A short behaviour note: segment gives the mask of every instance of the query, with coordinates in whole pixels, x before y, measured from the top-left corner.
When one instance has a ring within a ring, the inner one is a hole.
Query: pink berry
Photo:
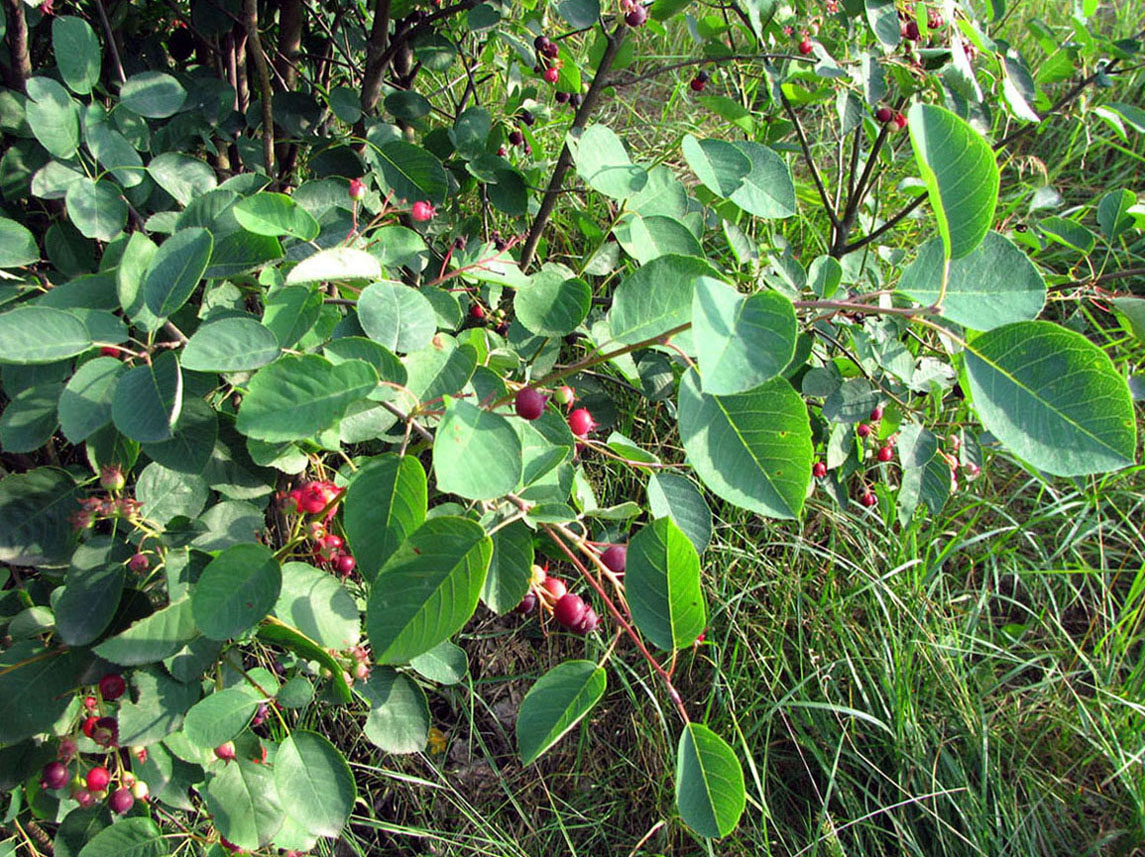
[[[88,808],[95,804],[95,797],[89,790],[82,788],[73,793],[73,797],[82,808]]]
[[[588,634],[595,630],[599,624],[599,618],[593,607],[587,606],[583,615],[579,623],[571,628],[576,632],[582,634]]]
[[[555,84],[559,78],[559,71],[555,66],[551,66],[545,69],[542,76],[545,81],[551,84]]]
[[[894,123],[897,129],[900,130],[906,127],[908,123],[907,117],[902,112],[897,112],[894,117]]]
[[[894,458],[893,446],[887,445],[880,448],[877,454],[878,460],[881,462],[889,462]]]
[[[870,422],[879,422],[882,418],[884,414],[884,409],[882,405],[877,405],[871,412],[869,416]]]
[[[146,800],[149,795],[149,788],[147,783],[141,780],[137,780],[132,787],[132,795],[138,800]]]
[[[567,585],[560,579],[555,577],[549,576],[544,581],[541,586],[552,595],[554,599],[558,600],[564,596],[567,592]]]
[[[519,614],[526,615],[536,609],[537,603],[537,597],[534,592],[529,591],[524,597],[514,610]]]
[[[611,571],[618,574],[625,572],[626,564],[627,545],[613,545],[606,549],[601,555],[601,561]]]
[[[216,757],[222,760],[227,761],[233,760],[236,755],[236,749],[233,741],[227,741],[215,748],[214,753]]]
[[[366,196],[366,187],[360,179],[355,178],[350,180],[348,191],[349,197],[355,201],[360,201]]]
[[[102,346],[100,350],[101,356],[106,356],[115,358],[119,358],[121,354],[121,350],[114,346]]]
[[[113,673],[104,676],[99,683],[99,690],[104,700],[109,701],[115,700],[122,696],[126,689],[126,683],[121,674]]]
[[[60,742],[58,749],[58,758],[66,761],[76,756],[78,749],[76,742],[71,737],[64,737]]]
[[[576,398],[575,391],[570,386],[562,385],[555,390],[553,396],[554,400],[558,403],[566,406],[572,403]]]
[[[818,461],[813,466],[813,476],[816,478],[824,478],[827,473],[827,467],[824,462]]]
[[[107,491],[117,491],[122,490],[125,486],[125,477],[118,463],[100,467],[100,484],[103,489]]]
[[[514,405],[517,415],[527,420],[531,421],[539,418],[544,412],[548,397],[531,387],[525,387],[518,391],[515,398]]]
[[[95,792],[104,790],[110,782],[110,773],[106,767],[100,766],[95,766],[87,774],[85,781],[87,787],[90,791]]]
[[[413,204],[411,211],[411,216],[414,221],[419,222],[425,222],[431,220],[436,215],[436,211],[433,205],[427,202],[419,201]]]
[[[135,800],[131,790],[127,788],[119,788],[109,797],[109,806],[112,811],[117,814],[122,815],[130,811],[134,804]]]
[[[799,44],[798,47],[799,52],[803,55],[810,55],[813,51],[813,44],[810,39],[805,37]]]
[[[335,559],[335,568],[339,574],[346,576],[353,572],[356,567],[356,559],[351,555],[347,553],[339,553]]]
[[[118,741],[118,724],[116,719],[112,717],[100,717],[95,722],[94,727],[90,736],[95,743],[105,747],[113,746]]]
[[[568,423],[571,431],[577,438],[582,438],[588,435],[597,426],[590,412],[584,408],[580,408],[573,411],[569,416]]]
[[[498,156],[503,158],[507,156],[507,151],[504,146],[498,147],[497,154]]]
[[[553,615],[555,620],[563,626],[570,629],[576,627],[584,617],[587,606],[581,597],[572,593],[567,593],[558,600],[554,608]]]
[[[92,738],[95,729],[98,722],[99,718],[94,716],[89,716],[83,721],[82,730],[86,737]]]
[[[50,790],[54,790],[62,788],[66,785],[70,778],[70,774],[66,765],[58,761],[54,761],[47,764],[43,769],[41,781],[43,788]]]
[[[869,425],[865,423],[859,423],[856,429],[857,435],[861,438],[865,438],[869,436],[871,432],[871,429]]]
[[[131,571],[139,573],[147,570],[149,566],[149,560],[145,553],[137,552],[128,560],[128,566]]]

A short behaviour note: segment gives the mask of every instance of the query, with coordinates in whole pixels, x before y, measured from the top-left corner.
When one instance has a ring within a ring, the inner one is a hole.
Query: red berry
[[[877,505],[878,501],[877,497],[873,492],[867,491],[859,498],[862,505],[869,508]]]
[[[894,125],[900,130],[906,127],[908,123],[907,117],[902,112],[897,112],[894,117]]]
[[[588,435],[597,426],[590,412],[584,408],[580,408],[573,411],[569,416],[568,423],[571,431],[577,438],[582,438]]]
[[[360,201],[366,196],[366,188],[363,182],[359,178],[354,178],[349,182],[348,194],[351,199],[355,201]]]
[[[894,113],[890,108],[885,106],[878,109],[875,114],[878,122],[885,124],[889,122],[893,119]]]
[[[560,49],[558,45],[554,43],[550,43],[542,52],[547,58],[556,59],[559,55]]]
[[[121,815],[130,811],[134,804],[135,800],[131,790],[127,788],[119,788],[109,797],[109,806],[114,813]]]
[[[706,82],[696,77],[691,80],[690,85],[691,90],[695,92],[702,92],[706,85]]]
[[[544,412],[548,397],[531,387],[525,387],[518,391],[515,398],[514,405],[517,415],[527,420],[531,421],[539,418]]]
[[[559,70],[553,66],[549,66],[543,72],[543,77],[545,81],[551,84],[555,84],[559,78]]]
[[[882,405],[878,405],[870,412],[869,418],[871,422],[879,422],[882,418],[884,413],[884,409]]]
[[[89,710],[95,711],[98,707],[98,700],[93,696],[90,695],[85,697],[84,702],[84,706]]]
[[[579,623],[571,629],[580,634],[588,634],[595,630],[599,624],[599,618],[595,611],[591,606],[587,606],[583,615]]]
[[[471,305],[469,312],[471,318],[478,321],[483,320],[486,316],[486,312],[480,303],[475,303]]]
[[[45,765],[42,774],[41,783],[43,787],[48,790],[54,790],[62,788],[66,785],[70,778],[70,774],[66,765],[58,761],[54,761]]]
[[[83,733],[88,737],[91,738],[99,718],[94,716],[89,716],[83,721],[82,728]]]
[[[112,717],[101,717],[97,719],[90,736],[95,743],[105,747],[113,746],[118,741],[118,727],[117,720]]]
[[[129,559],[128,564],[129,569],[134,572],[142,572],[147,570],[149,566],[149,560],[145,553],[137,552]]]
[[[110,773],[106,767],[101,766],[97,766],[88,771],[85,781],[87,787],[90,791],[95,792],[104,790],[110,782]]]
[[[346,576],[353,572],[356,567],[356,559],[351,555],[347,553],[340,553],[335,560],[335,567],[339,574]]]
[[[126,683],[121,674],[114,673],[103,676],[99,683],[99,689],[103,699],[109,701],[117,699],[122,696],[126,689]]]
[[[82,808],[87,808],[95,804],[95,798],[89,790],[81,788],[74,793],[73,797]]]
[[[919,27],[916,21],[912,20],[907,22],[906,22],[902,29],[902,36],[908,40],[913,41],[917,41],[920,37],[920,32]]]
[[[856,429],[857,435],[861,438],[865,438],[870,435],[871,429],[869,425],[865,423],[859,423]]]
[[[69,737],[61,739],[58,751],[58,757],[63,760],[67,761],[74,757],[78,751],[78,747],[75,741]]]
[[[557,600],[563,597],[567,592],[566,584],[560,579],[555,577],[548,576],[541,585]]]
[[[613,545],[606,549],[601,555],[601,561],[611,571],[618,574],[625,572],[626,564],[627,545]]]
[[[214,753],[217,758],[226,761],[233,760],[236,755],[236,749],[233,741],[227,741],[214,749]]]
[[[628,26],[633,27],[637,27],[641,26],[646,22],[648,14],[647,9],[641,5],[637,5],[625,15],[625,21]]]
[[[116,358],[120,358],[121,351],[119,348],[112,346],[102,346],[100,351],[101,356],[104,356]]]
[[[537,597],[534,592],[529,591],[524,597],[514,610],[521,615],[527,615],[537,608]]]
[[[813,44],[810,39],[805,37],[799,44],[798,47],[799,52],[804,55],[810,55],[813,51]]]
[[[816,478],[822,478],[826,476],[827,472],[827,467],[824,462],[818,461],[813,466],[813,476]]]
[[[889,462],[894,458],[893,446],[887,445],[882,447],[878,450],[877,457],[880,462]]]
[[[575,628],[583,619],[587,610],[587,606],[581,597],[572,593],[567,593],[558,600],[554,608],[553,615],[557,622],[567,628]]]
[[[424,201],[418,201],[413,204],[411,211],[411,216],[414,221],[419,222],[423,222],[431,220],[436,215],[436,211],[433,205]]]

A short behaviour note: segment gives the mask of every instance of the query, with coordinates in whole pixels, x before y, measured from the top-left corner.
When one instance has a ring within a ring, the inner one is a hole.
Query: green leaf
[[[443,516],[427,520],[405,541],[380,570],[371,589],[367,606],[366,625],[376,663],[407,663],[412,658],[429,650],[462,628],[474,612],[492,554],[492,541],[477,522],[461,518]]]
[[[685,135],[682,144],[682,150],[689,167],[703,184],[716,195],[725,198],[729,197],[739,188],[752,170],[752,163],[744,152],[732,143],[714,139],[698,140],[693,135]]]
[[[165,119],[179,111],[186,99],[187,93],[176,79],[171,75],[159,72],[150,71],[132,75],[120,90],[121,101],[125,107],[142,117],[154,119]]]
[[[128,370],[120,360],[110,357],[99,357],[84,363],[68,381],[59,398],[58,413],[62,431],[71,443],[77,444],[85,440],[89,435],[111,422],[113,397],[119,378]]]
[[[1097,220],[1104,234],[1109,241],[1114,241],[1122,234],[1133,227],[1134,219],[1130,211],[1137,202],[1137,195],[1133,192],[1123,188],[1107,192],[1099,202],[1097,212]]]
[[[87,95],[99,80],[102,62],[100,44],[92,27],[84,19],[73,16],[56,16],[52,23],[52,37],[53,51],[60,75],[71,90],[80,95]]]
[[[425,97],[413,90],[396,90],[385,98],[384,103],[385,110],[401,121],[412,123],[432,112],[432,105]]]
[[[577,30],[589,28],[596,24],[601,14],[600,0],[559,0],[556,6],[556,11],[569,25],[572,29]]]
[[[251,233],[276,237],[286,235],[305,241],[311,241],[319,235],[320,227],[312,214],[287,195],[279,193],[263,192],[240,200],[234,207],[233,212],[238,224]]]
[[[713,396],[701,392],[698,373],[693,369],[681,381],[678,399],[680,433],[688,459],[701,479],[713,492],[733,504],[769,517],[794,518],[800,514],[810,478],[813,448],[808,413],[801,397],[783,377],[776,378],[747,393],[727,396]]]
[[[79,853],[79,857],[162,857],[171,853],[166,836],[150,818],[142,817],[133,817],[120,820],[96,833]]]
[[[198,474],[182,473],[153,461],[144,468],[136,481],[136,499],[141,503],[143,515],[149,520],[164,526],[177,516],[182,515],[192,519],[200,515],[206,504],[210,490],[204,478]]]
[[[53,841],[54,857],[78,857],[81,850],[98,832],[110,826],[110,820],[106,818],[104,808],[98,805],[94,805],[86,809],[78,808],[68,813],[57,830]]]
[[[388,667],[376,667],[362,691],[371,704],[363,730],[367,739],[385,752],[403,754],[419,752],[426,748],[430,723],[428,704],[424,692],[411,678]]]
[[[700,582],[700,561],[696,548],[680,528],[669,517],[663,517],[640,529],[629,543],[625,573],[625,588],[633,620],[640,631],[658,647],[669,650],[690,646],[705,629],[707,620],[706,606]]]
[[[213,692],[192,706],[185,716],[183,731],[189,741],[205,749],[212,749],[235,737],[247,726],[262,699],[245,686],[236,686]]]
[[[967,123],[952,112],[934,105],[917,103],[908,112],[909,129],[916,160],[929,194],[947,258],[956,259],[969,255],[981,242],[993,224],[1000,177],[994,154],[985,139]],[[895,17],[892,3],[890,14]]]
[[[127,371],[121,376],[115,390],[112,406],[112,415],[116,428],[124,435],[140,443],[163,441],[172,437],[174,426],[179,417],[182,406],[182,375],[176,355],[170,351],[164,351],[150,364],[141,365]]]
[[[162,321],[147,308],[144,298],[144,284],[147,272],[158,250],[158,246],[142,232],[133,232],[125,249],[116,273],[117,291],[120,303],[126,314],[134,324],[149,332],[157,330]]]
[[[96,536],[78,547],[73,555],[64,587],[55,604],[56,627],[62,641],[72,646],[86,645],[99,637],[111,622],[120,601],[126,572],[125,562],[131,552],[124,543],[113,541],[109,536]]]
[[[1052,241],[1072,249],[1083,255],[1087,255],[1091,253],[1096,245],[1097,236],[1090,230],[1081,224],[1066,218],[1054,216],[1045,218],[1038,225],[1039,230]]]
[[[597,124],[584,129],[577,138],[570,135],[568,141],[573,152],[577,173],[589,186],[612,198],[621,199],[639,192],[647,183],[648,175],[645,169],[632,163],[623,144],[614,132],[606,126]]]
[[[266,299],[262,324],[274,333],[278,344],[283,348],[292,348],[313,328],[321,316],[323,304],[323,294],[321,290],[310,286],[286,286],[275,291]]]
[[[548,264],[530,278],[529,284],[516,292],[513,304],[518,320],[530,331],[538,336],[561,337],[575,330],[585,319],[591,306],[592,288],[582,280],[573,276],[572,272],[562,266]]]
[[[77,508],[77,487],[73,478],[65,471],[49,467],[40,467],[24,473],[9,475],[0,481],[0,512],[5,524],[0,529],[0,561],[22,566],[37,566],[58,561],[68,556],[74,539],[70,516]]]
[[[295,266],[286,277],[286,285],[312,285],[330,281],[345,282],[372,281],[381,279],[382,275],[381,267],[376,257],[365,251],[347,247],[335,247],[316,252]]]
[[[425,520],[427,508],[427,481],[425,472],[416,457],[391,454],[375,457],[360,468],[349,484],[343,506],[343,524],[349,545],[358,563],[358,569],[368,581],[372,581],[379,570],[395,551]]]
[[[125,630],[99,644],[94,650],[103,658],[121,666],[134,666],[158,662],[174,654],[199,634],[195,624],[190,598],[185,597],[132,624]]]
[[[30,230],[15,221],[5,218],[0,218],[0,268],[13,268],[32,264],[40,260],[40,255],[35,239]]]
[[[777,219],[789,217],[795,214],[795,190],[790,170],[785,161],[776,153],[762,144],[743,140],[733,143],[748,159],[752,165],[751,172],[744,178],[742,185],[728,198],[747,213],[763,218]]]
[[[224,837],[241,848],[253,850],[269,844],[275,834],[284,824],[284,812],[275,783],[275,773],[271,766],[255,763],[240,757],[223,766],[207,783],[205,789],[201,789],[215,826]]]
[[[371,151],[379,165],[385,181],[392,190],[395,197],[415,201],[426,201],[434,204],[444,202],[448,188],[448,183],[442,163],[428,151],[418,146],[402,141],[394,141],[384,144],[380,149]],[[370,279],[380,279],[380,273]]]
[[[249,542],[227,548],[208,564],[202,573],[192,595],[192,610],[197,625],[207,637],[220,641],[240,635],[269,613],[276,603],[282,584],[282,574],[278,563],[269,549],[261,544]]]
[[[656,337],[691,321],[693,298],[697,284],[702,277],[719,277],[719,272],[704,260],[692,257],[670,255],[660,257],[642,266],[620,283],[615,292],[609,318],[611,335],[619,342],[631,344]]]
[[[185,207],[197,198],[215,189],[217,185],[217,178],[212,168],[200,159],[177,152],[164,152],[151,160],[147,167],[147,171],[157,184],[180,204]]]
[[[427,348],[411,353],[402,360],[408,374],[407,389],[420,401],[435,399],[444,395],[458,394],[465,386],[476,369],[477,353],[475,348],[468,344],[458,346],[456,340],[448,336],[439,334]]]
[[[1009,323],[1037,318],[1045,302],[1046,287],[1042,276],[1021,250],[999,233],[989,231],[979,246],[968,255],[950,262],[946,295],[943,301],[943,316],[968,328],[985,331]],[[932,239],[920,248],[918,256],[903,273],[898,290],[925,306],[933,305],[939,296],[944,260],[940,239]]]
[[[364,361],[351,360],[335,365],[323,357],[308,355],[285,355],[257,372],[249,382],[247,395],[239,411],[235,428],[246,436],[270,442],[279,442],[307,439],[334,425],[340,420],[351,403],[363,398],[378,385],[377,371]]]
[[[127,205],[116,186],[110,181],[95,182],[85,177],[69,184],[66,195],[69,217],[78,230],[86,237],[108,242],[115,238],[123,229],[127,216]]]
[[[201,398],[185,398],[178,418],[173,428],[173,435],[169,440],[145,443],[143,450],[152,460],[182,474],[201,475],[210,461],[218,435],[218,421],[215,410]]]
[[[524,765],[531,764],[577,724],[599,700],[606,689],[607,681],[605,670],[591,661],[571,660],[560,664],[548,672],[532,686],[521,703],[516,724],[516,732],[520,756]]]
[[[407,353],[419,350],[428,346],[436,330],[436,319],[433,307],[424,295],[416,289],[401,283],[386,281],[371,283],[359,296],[357,310],[362,329],[370,339],[384,346],[392,352]]]
[[[344,704],[352,701],[352,695],[342,676],[343,665],[321,646],[296,629],[284,623],[272,616],[268,617],[257,633],[260,638],[289,649],[304,659],[316,661],[331,672],[330,689],[336,701]]]
[[[703,724],[690,723],[685,726],[678,747],[676,778],[676,801],[683,821],[700,835],[711,838],[723,837],[735,829],[746,806],[746,794],[742,768],[732,748],[719,736]]]
[[[120,132],[111,127],[106,111],[99,105],[90,105],[86,108],[83,120],[83,131],[85,143],[100,165],[111,172],[117,182],[125,188],[135,187],[143,181],[146,175],[141,159],[138,153]]]
[[[900,25],[894,0],[863,0],[867,21],[875,35],[883,46],[888,49],[897,47],[901,40],[901,34]]]
[[[482,592],[482,600],[490,610],[502,615],[516,607],[524,597],[528,590],[535,555],[531,532],[524,522],[517,522],[499,529],[493,535],[493,552],[489,569]]]
[[[75,154],[80,142],[80,117],[78,104],[58,82],[48,77],[31,77],[25,82],[28,99],[25,105],[26,118],[35,137],[51,155],[62,160],[68,160]]]
[[[359,611],[354,599],[336,578],[303,562],[289,562],[283,565],[281,590],[271,614],[295,627],[316,642],[329,649],[344,651],[358,644],[360,635],[360,620]]]
[[[32,453],[39,449],[50,440],[58,425],[57,407],[62,389],[62,383],[53,381],[25,388],[16,393],[0,415],[0,446],[8,453]]]
[[[53,724],[67,709],[73,698],[78,679],[79,664],[73,654],[62,650],[47,650],[36,640],[24,640],[13,643],[0,653],[0,744],[14,744],[39,733],[49,732]]]
[[[675,473],[661,471],[652,473],[647,487],[649,510],[654,518],[670,517],[692,542],[698,553],[702,553],[708,546],[712,533],[712,515],[709,507],[701,492],[689,478]]]
[[[439,490],[469,499],[495,499],[513,491],[521,480],[523,465],[521,441],[508,418],[480,408],[463,399],[449,399],[433,445],[433,464]]]
[[[1094,474],[1126,467],[1134,462],[1137,435],[1132,398],[1125,380],[1108,355],[1081,335],[1049,322],[1027,321],[999,327],[971,340],[965,351],[963,374],[971,392],[973,405],[984,425],[1013,452],[1029,464],[1054,475],[1075,476]]]
[[[355,782],[345,758],[325,737],[314,732],[295,730],[279,747],[274,766],[275,782],[279,796],[290,818],[310,834],[328,837],[338,837],[347,821],[357,796]]]
[[[774,291],[758,292],[749,296],[742,295],[724,282],[708,277],[700,277],[697,282],[692,305],[693,335],[698,355],[704,392],[719,395],[739,393],[752,389],[781,373],[792,359],[798,330],[794,309],[790,300]]]
[[[250,318],[233,317],[202,325],[192,336],[182,352],[182,364],[185,369],[204,372],[232,372],[257,369],[275,360],[280,354],[279,342],[272,331],[264,325]]]
[[[410,660],[410,666],[425,678],[438,684],[447,685],[458,684],[468,672],[468,660],[465,651],[450,641],[444,640],[432,649]]]
[[[658,257],[671,254],[700,257],[704,255],[700,242],[687,226],[675,218],[659,215],[641,216],[630,212],[615,225],[613,231],[623,249],[642,264],[646,264]]]
[[[0,315],[0,363],[31,364],[43,364],[54,363],[89,350],[92,346],[92,341],[85,325],[76,315],[59,309],[37,306],[21,306]]]
[[[1122,326],[1139,340],[1145,343],[1145,299],[1133,297],[1114,298],[1110,301],[1122,322]]]
[[[213,238],[210,232],[202,228],[188,228],[177,232],[165,241],[151,259],[143,284],[143,293],[147,308],[157,317],[166,318],[184,305],[194,292],[205,272],[213,246]]]

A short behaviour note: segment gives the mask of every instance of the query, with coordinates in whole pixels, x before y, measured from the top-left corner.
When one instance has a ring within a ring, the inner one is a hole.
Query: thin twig
[[[840,227],[840,221],[831,203],[830,197],[819,174],[802,126],[792,105],[779,86],[777,90],[786,113],[793,124],[806,162],[810,171],[825,210],[832,225],[837,231]]]
[[[127,79],[118,49],[114,34],[104,6],[103,0],[95,0],[95,5],[107,40],[108,46],[120,83],[125,83]]]

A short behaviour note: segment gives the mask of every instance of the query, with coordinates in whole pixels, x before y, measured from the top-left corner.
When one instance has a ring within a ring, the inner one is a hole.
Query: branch
[[[742,54],[686,60],[653,68],[652,70],[641,75],[622,80],[618,79],[611,79],[607,82],[606,86],[619,87],[628,86],[651,79],[665,73],[679,69],[699,65],[719,65],[739,61],[766,60],[785,60],[812,63],[816,61],[805,56],[776,53],[760,53],[758,54]]]
[[[549,183],[548,187],[524,244],[519,265],[524,272],[531,264],[542,234],[553,212],[563,180],[572,163],[571,151],[566,141],[563,146]],[[592,83],[578,110],[570,128],[570,133],[581,130],[585,127],[607,83],[607,76],[624,40],[628,27],[622,21],[607,38],[607,45],[599,63]]]
[[[780,85],[777,90],[786,113],[793,124],[806,162],[809,168],[825,210],[833,227],[838,231],[840,227],[840,221],[831,203],[829,195],[824,185],[814,161],[804,132],[797,115]]]
[[[109,50],[111,54],[118,78],[121,84],[126,82],[127,78],[122,63],[114,33],[107,15],[104,5],[103,0],[95,0],[95,4],[107,41]]]
[[[374,11],[374,18],[366,49],[366,64],[361,87],[360,104],[363,115],[367,115],[375,109],[380,98],[383,75],[387,62],[387,47],[391,0],[376,0]]]
[[[275,173],[274,126],[272,100],[272,91],[268,64],[262,46],[259,31],[257,0],[244,0],[244,25],[247,35],[248,45],[258,73],[262,105],[264,165],[268,176],[273,178]]]
[[[10,56],[9,83],[12,88],[24,92],[26,81],[33,73],[28,48],[28,33],[23,0],[6,0],[8,8],[7,15],[8,22],[7,35]]]

